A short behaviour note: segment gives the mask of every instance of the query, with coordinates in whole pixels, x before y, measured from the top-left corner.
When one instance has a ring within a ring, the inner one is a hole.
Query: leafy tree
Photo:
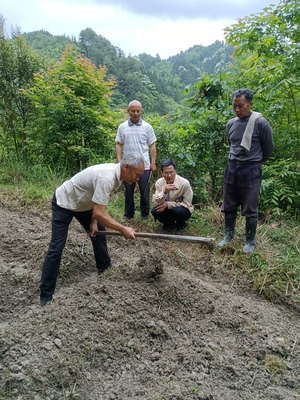
[[[79,43],[82,54],[87,58],[97,67],[101,66],[105,66],[109,75],[115,75],[117,72],[117,64],[118,60],[116,48],[105,38],[101,35],[97,35],[91,28],[87,28],[81,31],[79,37]]]
[[[288,217],[295,216],[299,217],[300,201],[300,174],[298,162],[289,159],[285,160],[281,160],[275,163],[271,163],[263,166],[264,179],[262,182],[261,191],[260,212],[268,217],[273,216],[284,216]]]
[[[276,134],[275,138],[277,147],[278,156],[286,156],[286,151],[295,159],[299,159],[300,153],[300,80],[299,76],[300,64],[299,50],[300,34],[300,9],[298,0],[282,0],[278,6],[265,7],[261,13],[241,19],[237,23],[226,29],[226,39],[228,43],[235,47],[236,69],[239,81],[255,89],[258,98],[260,97],[266,107],[265,114],[271,116]],[[287,147],[287,138],[289,142]]]
[[[26,43],[17,31],[13,32],[13,37],[10,39],[5,38],[3,29],[4,25],[2,22],[2,29],[0,33],[0,120],[3,133],[1,137],[2,144],[7,152],[13,149],[18,159],[26,157],[27,133],[27,127],[30,114],[31,106],[29,99],[23,96],[22,91],[32,85],[34,73],[38,71],[41,65],[41,61],[39,57]]]
[[[190,181],[195,195],[194,201],[203,203],[220,201],[222,194],[222,181],[228,153],[225,124],[232,115],[230,94],[231,90],[226,81],[226,76],[218,77],[203,75],[201,80],[195,86],[196,94],[188,101],[191,108],[191,117],[186,116],[179,111],[172,116],[168,115],[158,120],[152,118],[151,123],[155,130],[157,137],[157,159],[158,163],[169,157],[173,158],[177,164],[179,173]]]
[[[180,75],[181,80],[184,85],[192,85],[198,80],[204,72],[209,75],[214,73],[217,64],[223,59],[228,64],[230,60],[230,56],[233,52],[233,47],[225,44],[217,40],[216,42],[208,46],[196,45],[187,50],[186,52],[182,52],[175,56],[170,57],[168,61],[172,66],[173,73]]]
[[[61,61],[51,67],[44,73],[36,74],[34,86],[25,92],[35,106],[35,115],[31,122],[30,133],[32,155],[39,158],[42,163],[51,163],[51,165],[64,165],[71,173],[85,167],[93,156],[110,161],[113,142],[112,132],[115,132],[115,123],[109,108],[109,103],[112,89],[114,85],[114,80],[105,80],[106,71],[105,67],[97,68],[87,59],[79,55],[71,46],[67,46]]]
[[[155,64],[159,63],[161,60],[159,56],[158,57],[154,57],[145,53],[142,53],[138,55],[139,60],[141,61],[146,71],[151,69],[151,68],[155,66]]]
[[[53,35],[47,31],[44,30],[34,31],[35,32],[23,33],[22,35],[29,46],[38,51],[43,58],[46,65],[52,65],[58,61],[61,57],[64,50],[65,50],[66,46],[72,44],[73,48],[76,48],[79,52],[79,46],[75,37],[71,38],[65,35]]]
[[[173,98],[176,102],[180,102],[182,98],[182,93],[184,89],[184,85],[181,82],[179,76],[173,73],[171,64],[164,60],[159,63],[156,63],[154,67],[148,73],[152,81],[162,94],[163,93],[168,96]]]
[[[228,76],[223,74],[216,77],[213,75],[209,76],[204,74],[199,82],[195,84],[196,94],[190,99],[191,113],[194,129],[194,136],[189,139],[193,142],[194,160],[197,160],[197,171],[201,174],[211,201],[219,201],[222,196],[222,181],[228,154],[228,145],[225,127],[228,120],[232,117],[231,100],[230,94],[232,89],[228,84]]]

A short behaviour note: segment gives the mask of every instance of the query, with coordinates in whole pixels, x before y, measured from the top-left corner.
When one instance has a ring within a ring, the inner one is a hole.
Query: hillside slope
[[[129,400],[133,399],[152,400],[166,399],[189,400],[287,400],[300,399],[300,358],[299,337],[300,325],[298,312],[281,304],[275,305],[247,290],[236,286],[221,275],[219,265],[214,265],[213,253],[200,245],[144,239],[129,242],[120,237],[108,237],[108,246],[115,267],[102,275],[96,274],[90,241],[77,223],[72,224],[53,304],[40,308],[38,287],[41,267],[50,236],[50,215],[28,214],[16,211],[8,204],[0,206],[1,228],[0,276],[2,284],[0,295],[1,319],[0,328],[1,336],[0,399],[34,399]]]

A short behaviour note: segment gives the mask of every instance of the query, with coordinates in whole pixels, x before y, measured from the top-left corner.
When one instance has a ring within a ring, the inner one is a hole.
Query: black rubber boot
[[[235,213],[229,213],[231,214],[225,213],[225,233],[224,237],[222,241],[218,243],[218,247],[222,247],[232,240],[234,237],[235,228],[236,218],[237,214]]]
[[[246,217],[246,242],[243,249],[245,253],[251,253],[254,251],[255,247],[255,243],[257,224],[257,217]]]

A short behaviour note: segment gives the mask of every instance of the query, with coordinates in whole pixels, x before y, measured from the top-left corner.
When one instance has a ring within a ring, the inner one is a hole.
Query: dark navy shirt
[[[242,137],[247,125],[250,115],[243,118],[236,117],[229,120],[226,127],[230,149],[229,160],[256,162],[264,162],[270,157],[274,149],[273,137],[271,128],[267,120],[261,116],[255,121],[250,152],[241,146]]]

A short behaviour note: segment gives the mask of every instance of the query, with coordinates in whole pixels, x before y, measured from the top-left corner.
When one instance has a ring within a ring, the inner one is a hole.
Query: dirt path
[[[38,287],[41,267],[50,236],[50,216],[21,214],[6,206],[0,208],[0,274],[1,282],[0,305],[0,348],[1,352],[0,375],[0,398],[23,400],[68,399],[75,398],[83,400],[190,400],[287,400],[300,399],[300,326],[299,313],[282,305],[275,305],[249,291],[237,290],[218,273],[218,266],[213,264],[211,253],[203,247],[186,243],[153,241],[142,239],[132,242],[119,237],[108,237],[109,251],[115,267],[100,276],[96,273],[90,241],[75,222],[72,226],[64,255],[54,303],[44,308],[40,308]]]

